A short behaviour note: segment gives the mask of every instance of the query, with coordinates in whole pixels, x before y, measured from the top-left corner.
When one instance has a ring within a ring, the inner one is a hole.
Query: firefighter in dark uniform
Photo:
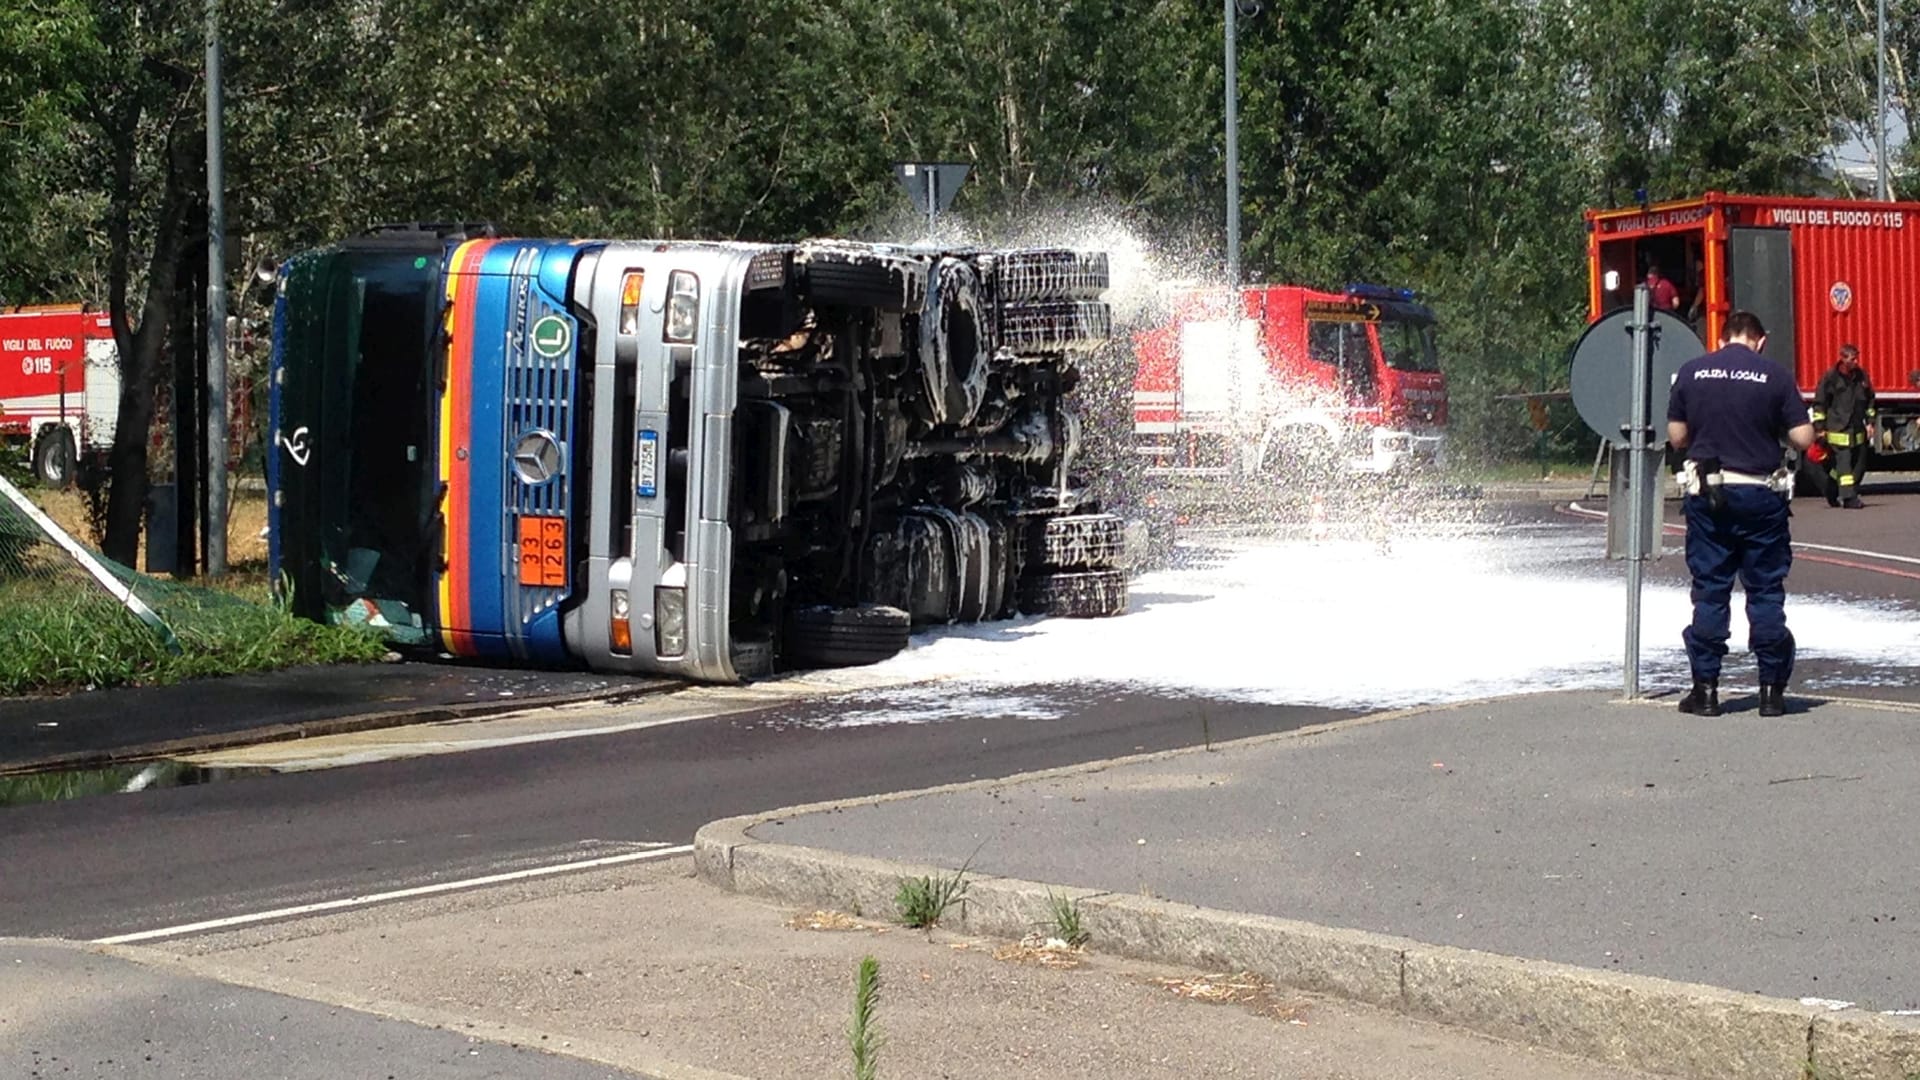
[[[1832,483],[1827,494],[1829,504],[1854,509],[1863,507],[1858,492],[1864,474],[1866,454],[1876,435],[1875,421],[1877,414],[1874,389],[1859,361],[1859,349],[1849,342],[1841,346],[1836,364],[1823,376],[1815,391],[1811,414],[1817,437],[1824,439],[1832,456],[1831,471]]]
[[[1795,647],[1784,613],[1785,585],[1792,559],[1789,530],[1790,474],[1782,468],[1782,439],[1803,451],[1813,444],[1813,427],[1789,369],[1760,355],[1766,333],[1757,316],[1740,310],[1728,316],[1722,348],[1687,362],[1676,375],[1669,400],[1668,433],[1672,446],[1686,453],[1686,560],[1692,579],[1693,623],[1682,633],[1693,677],[1693,688],[1679,703],[1680,712],[1706,716],[1721,715],[1717,691],[1729,633],[1731,592],[1736,574],[1745,592],[1750,646],[1759,668],[1760,716],[1784,715],[1784,690],[1793,670]]]

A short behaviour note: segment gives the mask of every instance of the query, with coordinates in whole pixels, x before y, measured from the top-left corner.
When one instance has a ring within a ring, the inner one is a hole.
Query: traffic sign
[[[1627,426],[1632,422],[1634,341],[1632,309],[1621,309],[1592,324],[1577,343],[1572,360],[1570,390],[1577,412],[1590,428],[1615,447],[1628,446]],[[1650,359],[1648,416],[1651,429],[1648,447],[1664,447],[1666,407],[1673,381],[1681,365],[1706,351],[1691,327],[1682,319],[1666,310],[1651,311],[1648,350]]]
[[[895,164],[896,177],[919,212],[931,219],[950,205],[959,188],[970,173],[972,165],[963,163],[928,163],[900,162]]]

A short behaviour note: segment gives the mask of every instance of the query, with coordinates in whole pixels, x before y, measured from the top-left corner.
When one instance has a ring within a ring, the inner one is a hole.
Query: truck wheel
[[[978,276],[973,266],[958,258],[943,258],[930,276],[928,296],[920,322],[919,356],[925,396],[934,425],[964,426],[972,421],[985,398],[992,345],[987,338],[989,327],[983,315]]]
[[[38,483],[42,486],[54,489],[64,489],[72,485],[76,470],[76,453],[71,431],[63,426],[45,430],[35,442],[33,453],[34,474]]]
[[[897,654],[907,646],[910,633],[910,616],[901,609],[877,605],[846,608],[815,606],[800,608],[790,613],[786,626],[785,657],[790,664],[812,666],[852,666],[883,661]]]
[[[1043,300],[1097,299],[1110,285],[1108,258],[1106,252],[1088,252],[1065,249],[1040,249],[1008,252],[998,258],[995,274],[996,294],[1003,303]]]
[[[815,305],[871,308],[888,312],[905,312],[912,298],[907,271],[898,263],[873,256],[856,256],[849,254],[839,257],[811,251],[804,265],[805,295]]]
[[[772,641],[762,639],[743,640],[735,638],[730,643],[730,660],[735,674],[742,679],[750,679],[771,675],[774,670],[774,654]]]
[[[1128,605],[1128,585],[1125,572],[1116,568],[1036,574],[1023,579],[1020,590],[1020,609],[1023,613],[1071,617],[1109,617],[1124,613]]]
[[[1050,301],[1007,305],[1003,308],[1001,324],[1001,341],[1012,353],[1024,355],[1043,354],[1095,348],[1107,342],[1111,336],[1111,313],[1106,303],[1095,301]]]
[[[1107,569],[1123,565],[1126,553],[1126,523],[1120,516],[1102,513],[1048,517],[1033,521],[1027,526],[1025,564],[1029,567]]]

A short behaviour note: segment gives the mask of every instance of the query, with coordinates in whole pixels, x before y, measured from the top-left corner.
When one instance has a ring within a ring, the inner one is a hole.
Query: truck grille
[[[574,392],[574,351],[572,346],[549,358],[536,347],[536,327],[566,325],[569,343],[575,330],[573,319],[563,310],[551,304],[534,288],[532,276],[518,274],[514,330],[509,337],[505,378],[506,404],[502,445],[513,451],[529,434],[543,432],[551,435],[560,447],[558,471],[536,483],[518,469],[507,469],[504,506],[517,515],[565,515],[570,508],[571,408]]]
[[[573,412],[579,327],[573,317],[537,286],[541,249],[529,247],[517,254],[511,278],[513,313],[508,325],[503,377],[502,445],[509,459],[502,473],[503,538],[520,549],[510,553],[509,566],[518,566],[529,542],[545,554],[547,541],[558,538],[564,546],[564,564],[558,567],[542,563],[539,574],[509,571],[505,597],[506,633],[516,656],[529,647],[524,635],[537,617],[557,606],[568,595],[579,523],[571,519]]]

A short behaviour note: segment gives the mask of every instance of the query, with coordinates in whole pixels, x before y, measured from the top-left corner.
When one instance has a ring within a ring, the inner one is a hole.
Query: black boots
[[[1716,717],[1722,714],[1717,694],[1717,682],[1710,680],[1696,680],[1690,692],[1679,701],[1678,708],[1681,713],[1709,717]]]
[[[1717,692],[1717,682],[1712,680],[1695,680],[1689,693],[1679,700],[1678,709],[1683,714],[1708,717],[1719,717],[1722,713]],[[1780,717],[1785,715],[1784,684],[1764,684],[1759,689],[1759,701],[1758,714],[1762,717]]]
[[[1773,684],[1771,685],[1762,685],[1759,690],[1759,715],[1763,717],[1779,717],[1785,715],[1784,696],[1784,684]]]

